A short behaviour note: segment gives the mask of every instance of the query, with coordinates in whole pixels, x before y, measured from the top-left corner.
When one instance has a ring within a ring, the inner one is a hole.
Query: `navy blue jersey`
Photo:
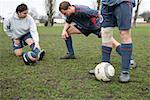
[[[98,30],[101,28],[101,22],[102,18],[99,18],[98,11],[96,10],[91,9],[87,6],[79,5],[73,5],[75,8],[75,13],[74,13],[69,16],[67,16],[66,21],[66,22],[70,24],[72,22],[76,23],[78,26],[82,27],[82,29],[89,30],[89,31]]]
[[[101,0],[102,4],[104,4],[110,6],[117,5],[125,1],[133,3],[133,8],[135,5],[135,0]]]

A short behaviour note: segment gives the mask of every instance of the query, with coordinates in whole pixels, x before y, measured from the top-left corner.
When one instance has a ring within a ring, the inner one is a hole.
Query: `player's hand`
[[[70,37],[69,36],[67,32],[63,32],[62,34],[62,38],[66,40],[66,38]]]

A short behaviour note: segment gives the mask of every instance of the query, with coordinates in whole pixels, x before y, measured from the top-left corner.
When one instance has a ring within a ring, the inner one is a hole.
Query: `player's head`
[[[70,16],[73,12],[74,14],[74,8],[68,1],[64,1],[62,2],[61,2],[59,6],[59,10],[62,14],[66,16]]]
[[[25,18],[27,16],[28,12],[28,8],[26,4],[21,4],[19,5],[18,5],[16,9],[16,13],[17,13],[19,18]]]

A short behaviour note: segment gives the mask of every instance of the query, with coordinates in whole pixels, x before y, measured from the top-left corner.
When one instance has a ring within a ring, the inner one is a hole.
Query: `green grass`
[[[136,69],[131,70],[131,82],[126,84],[122,84],[118,82],[118,78],[120,71],[120,58],[114,49],[111,59],[114,67],[115,67],[116,73],[111,82],[105,83],[106,82],[97,81],[94,76],[89,75],[88,71],[96,66],[94,63],[97,61],[100,61],[100,54],[101,56],[100,49],[101,39],[99,39],[93,35],[87,38],[82,35],[73,35],[73,43],[77,59],[73,60],[60,60],[59,57],[65,54],[66,50],[64,42],[61,37],[61,31],[63,27],[61,26],[56,26],[51,28],[49,27],[40,27],[38,28],[40,35],[40,41],[41,47],[46,50],[46,55],[43,61],[39,62],[36,66],[27,66],[22,63],[20,59],[15,57],[12,52],[11,45],[11,41],[3,31],[2,29],[2,25],[0,25],[0,100],[52,100],[113,100],[149,100],[150,96],[150,26],[138,26],[132,30],[133,35],[134,49],[133,55],[138,65]],[[116,30],[114,36],[115,34],[116,39],[120,40]],[[24,51],[29,50],[29,48],[25,46]]]

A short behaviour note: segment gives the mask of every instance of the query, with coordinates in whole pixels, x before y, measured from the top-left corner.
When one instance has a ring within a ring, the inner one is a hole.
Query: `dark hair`
[[[28,8],[26,4],[22,3],[23,4],[18,5],[16,9],[17,14],[18,12],[22,12],[26,10],[28,10]]]
[[[70,5],[71,7],[71,5],[68,1],[64,1],[60,3],[59,7],[59,11],[63,10],[67,10]]]

